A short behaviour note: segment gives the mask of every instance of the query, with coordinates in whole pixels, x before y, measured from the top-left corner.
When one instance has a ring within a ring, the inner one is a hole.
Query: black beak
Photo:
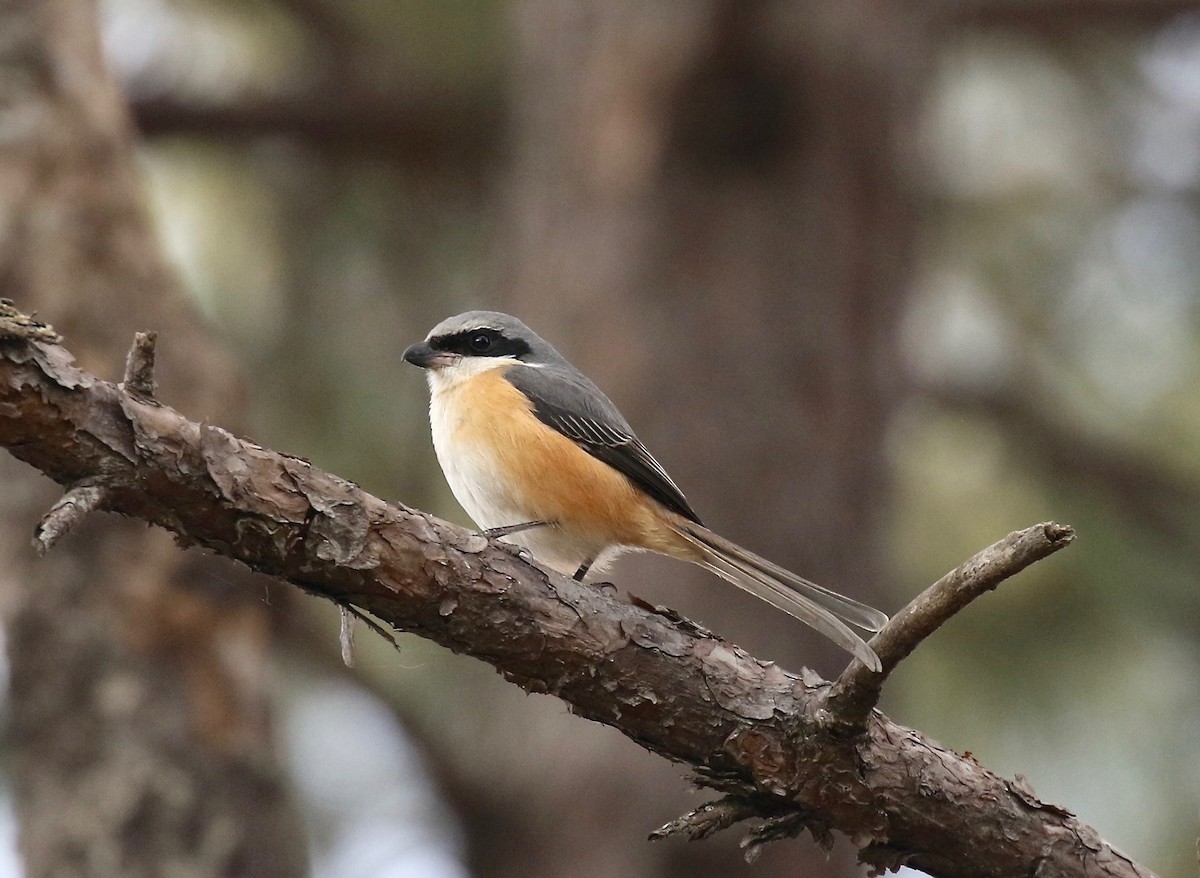
[[[404,360],[421,368],[440,368],[451,364],[460,358],[455,354],[434,350],[426,341],[411,345],[407,348],[402,356]]]

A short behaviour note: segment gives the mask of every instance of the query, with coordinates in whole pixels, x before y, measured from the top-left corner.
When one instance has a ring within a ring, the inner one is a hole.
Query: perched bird
[[[516,318],[499,312],[471,311],[444,320],[403,354],[405,360],[426,370],[431,393],[430,420],[435,452],[455,497],[488,537],[503,537],[529,549],[537,561],[582,581],[590,570],[599,570],[623,550],[649,550],[699,565],[809,625],[879,672],[881,663],[873,650],[841,620],[874,632],[888,620],[885,614],[802,578],[708,530],[670,476],[641,443],[613,403],[553,347]]]

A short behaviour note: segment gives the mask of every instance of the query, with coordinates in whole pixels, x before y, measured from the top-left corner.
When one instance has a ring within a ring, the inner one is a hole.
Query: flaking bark
[[[612,726],[651,751],[691,766],[703,782],[726,793],[720,805],[681,819],[675,830],[697,835],[752,816],[766,818],[755,843],[809,829],[819,842],[838,829],[859,845],[860,858],[881,870],[907,864],[938,876],[1150,876],[1064,809],[1040,802],[1023,780],[1007,781],[875,711],[851,728],[828,697],[830,685],[811,672],[791,674],[668,612],[621,600],[611,591],[543,572],[500,544],[399,504],[389,504],[299,458],[267,450],[211,425],[195,423],[155,400],[130,394],[75,367],[65,349],[8,307],[0,310],[0,444],[65,486],[100,485],[105,508],[164,526],[184,545],[200,545],[308,590],[370,613],[384,622],[488,662],[522,689],[559,696],[577,714]]]

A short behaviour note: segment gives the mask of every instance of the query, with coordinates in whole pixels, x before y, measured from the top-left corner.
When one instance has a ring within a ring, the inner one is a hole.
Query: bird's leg
[[[547,520],[535,520],[491,528],[482,531],[482,535],[490,539],[494,539],[536,528],[546,526],[551,526],[555,523]]]
[[[579,567],[573,576],[573,579],[578,582],[582,582],[586,576],[591,566],[595,559],[593,558],[584,561]]]

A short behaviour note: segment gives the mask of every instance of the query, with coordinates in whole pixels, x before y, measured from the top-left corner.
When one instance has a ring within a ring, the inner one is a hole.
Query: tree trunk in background
[[[519,59],[514,74],[514,158],[505,306],[550,339],[608,392],[685,491],[708,526],[813,579],[883,606],[880,530],[890,504],[884,442],[898,368],[895,339],[910,268],[914,229],[898,161],[924,83],[927,34],[918,10],[887,0],[811,3],[527,0],[515,7]],[[732,838],[658,848],[640,843],[646,831],[698,802],[681,794],[677,770],[638,758],[632,745],[577,723],[556,730],[571,741],[532,772],[512,803],[468,816],[479,823],[505,814],[497,845],[476,848],[472,859],[481,875],[748,874]],[[663,583],[649,598],[675,607],[765,657],[834,674],[847,658],[798,624],[701,572],[668,561],[622,561],[612,578]],[[755,876],[850,869],[848,855],[824,865],[824,854],[806,843],[777,846],[752,867]]]
[[[163,533],[97,513],[42,561],[34,557],[27,535],[60,490],[8,457],[0,462],[3,608],[11,669],[10,746],[22,851],[29,876],[294,876],[306,873],[305,845],[274,757],[269,725],[268,622],[261,590],[247,587],[243,574],[191,552],[181,552]],[[93,4],[68,0],[25,0],[0,6],[4,145],[0,154],[0,270],[4,293],[53,322],[88,369],[118,375],[135,329],[162,330],[159,376],[166,399],[190,412],[230,424],[235,390],[231,368],[200,331],[158,249],[139,183],[131,127],[119,92],[103,68]]]

